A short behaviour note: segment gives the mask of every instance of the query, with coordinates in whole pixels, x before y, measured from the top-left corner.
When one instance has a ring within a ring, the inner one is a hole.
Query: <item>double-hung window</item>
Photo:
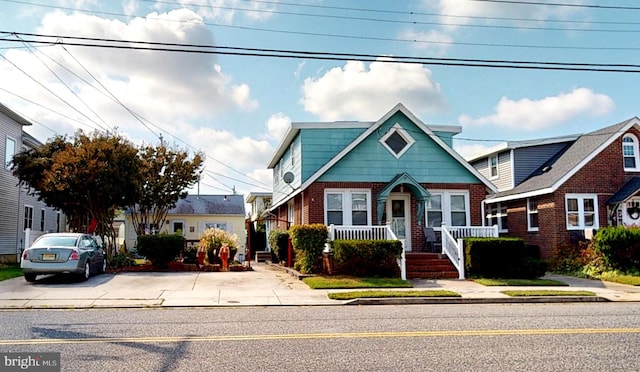
[[[25,231],[27,228],[32,229],[33,227],[33,214],[34,210],[33,206],[25,206],[24,209],[24,222],[23,226]]]
[[[566,194],[565,198],[566,216],[567,230],[582,230],[586,228],[598,228],[597,195],[593,194]]]
[[[538,216],[538,201],[534,198],[528,198],[527,201],[527,215],[528,231],[538,231],[539,227]]]
[[[485,218],[487,226],[492,226],[497,225],[500,232],[508,232],[507,213],[507,209],[506,205],[502,205],[499,203],[495,203],[493,204],[487,204],[486,209],[486,216]]]
[[[325,191],[325,220],[327,225],[343,225],[347,226],[364,225],[371,225],[371,215],[370,190],[329,189]]]
[[[634,135],[630,134],[626,134],[622,140],[622,150],[624,166],[624,170],[631,170],[635,171],[638,170],[639,163],[639,159],[638,140]]]
[[[6,137],[5,150],[5,169],[10,169],[12,164],[13,158],[15,154],[16,148],[16,142],[17,141],[12,138],[8,137]]]
[[[493,179],[498,178],[499,175],[498,170],[498,154],[491,156],[490,155],[489,160],[490,178]]]
[[[440,228],[443,223],[452,226],[465,226],[469,225],[469,196],[468,192],[450,191],[430,191],[431,195],[426,206],[426,223],[428,227]]]

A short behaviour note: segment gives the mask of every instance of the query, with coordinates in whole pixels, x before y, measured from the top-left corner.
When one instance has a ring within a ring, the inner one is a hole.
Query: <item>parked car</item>
[[[102,273],[106,271],[107,262],[103,249],[91,235],[80,233],[50,233],[42,235],[35,240],[32,245],[23,252],[20,266],[26,281],[31,282],[36,280],[37,275],[66,273],[79,276],[82,280],[86,280],[94,273]]]

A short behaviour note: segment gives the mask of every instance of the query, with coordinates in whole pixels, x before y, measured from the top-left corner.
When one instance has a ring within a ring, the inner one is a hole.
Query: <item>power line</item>
[[[624,10],[640,10],[640,7],[624,6],[597,5],[593,4],[585,4],[563,3],[542,3],[538,1],[502,0],[467,0],[470,1],[483,2],[498,3],[517,4],[521,5],[552,6],[563,7],[584,8],[601,9]]]
[[[446,58],[399,56],[390,57],[368,54],[319,52],[276,49],[248,48],[189,44],[118,40],[114,39],[81,37],[27,33],[14,33],[18,35],[22,35],[49,38],[53,38],[57,44],[90,47],[171,52],[212,54],[259,57],[349,61],[403,63],[448,66],[548,70],[639,73],[640,65],[636,64],[607,64],[540,61],[476,59]],[[54,41],[29,40],[26,42],[50,44]],[[84,42],[74,42],[64,41],[64,39],[79,40]],[[6,41],[16,41],[7,38]]]
[[[420,40],[404,39],[336,34],[316,33],[279,30],[211,23],[207,22],[163,19],[153,17],[83,9],[41,4],[15,0],[0,0],[1,1],[32,5],[36,6],[73,11],[81,11],[92,14],[102,14],[121,17],[132,18],[138,17],[165,21],[196,24],[203,24],[208,26],[223,27],[263,32],[299,35],[306,36],[331,37],[336,38],[416,43],[439,44],[490,47],[535,48],[546,49],[606,50],[635,50],[639,48],[615,47],[587,47],[565,46],[529,45],[507,44],[477,43],[455,42],[444,42],[436,40]],[[639,23],[623,22],[601,22],[533,19],[498,17],[487,17],[443,15],[438,16],[461,18],[492,20],[523,21],[536,22],[542,21],[547,22],[581,23],[588,24],[595,23],[600,24],[635,25]],[[580,31],[621,32],[638,33],[640,30],[598,30],[579,28],[574,29],[566,28],[538,28],[542,30]],[[402,12],[386,10],[376,10],[339,7],[325,7],[331,9],[343,9],[365,11],[372,11],[416,15],[437,15],[432,13],[412,12]],[[459,24],[433,23],[440,26],[453,25],[464,27],[506,27],[520,29],[525,27],[485,25]],[[201,4],[197,6],[213,8],[226,8],[218,6]],[[225,7],[232,10],[256,11],[253,9],[244,9]],[[308,6],[300,4],[282,3],[287,5]],[[407,24],[416,24],[416,21],[406,21]],[[178,3],[165,1],[164,3],[182,5]],[[272,3],[274,2],[262,1],[264,3]],[[323,16],[321,15],[308,15],[312,16]]]

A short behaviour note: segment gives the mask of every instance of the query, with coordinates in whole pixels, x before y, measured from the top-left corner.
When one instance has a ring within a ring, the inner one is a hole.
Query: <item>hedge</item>
[[[308,224],[304,225],[294,225],[289,230],[289,234],[291,238],[292,244],[295,254],[295,264],[294,268],[302,273],[318,273],[322,271],[322,254],[329,236],[327,226],[323,224]]]
[[[547,272],[547,263],[535,256],[540,254],[535,248],[526,246],[524,240],[519,238],[465,238],[465,269],[466,275],[473,277],[498,278],[511,278],[532,279],[541,277]]]
[[[161,267],[165,267],[178,256],[180,252],[184,247],[185,241],[184,237],[177,235],[159,234],[161,235],[141,235],[137,237],[137,252],[151,261],[154,266]]]
[[[333,243],[333,257],[337,270],[356,276],[363,277],[397,277],[401,274],[397,261],[401,256],[403,247],[401,242],[397,240],[335,240]]]

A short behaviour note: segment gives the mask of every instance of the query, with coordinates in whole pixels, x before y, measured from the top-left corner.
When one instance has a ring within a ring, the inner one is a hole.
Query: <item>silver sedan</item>
[[[107,261],[103,250],[91,235],[79,233],[48,233],[37,238],[32,245],[23,252],[20,266],[27,281],[32,282],[36,280],[37,275],[46,274],[70,274],[77,275],[81,280],[86,280],[94,273],[102,273],[106,271]]]

